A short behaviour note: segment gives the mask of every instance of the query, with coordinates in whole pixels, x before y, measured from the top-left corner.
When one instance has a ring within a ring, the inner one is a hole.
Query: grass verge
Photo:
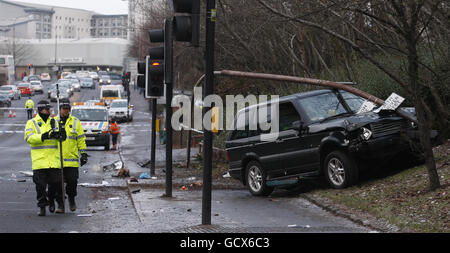
[[[429,183],[427,171],[425,165],[418,166],[404,170],[401,170],[395,174],[364,181],[357,185],[343,190],[325,189],[316,189],[309,193],[316,196],[330,200],[334,203],[342,205],[359,212],[367,213],[379,219],[384,220],[398,227],[401,231],[412,232],[438,233],[450,232],[450,141],[434,149],[439,176],[442,187],[434,191],[429,190]]]

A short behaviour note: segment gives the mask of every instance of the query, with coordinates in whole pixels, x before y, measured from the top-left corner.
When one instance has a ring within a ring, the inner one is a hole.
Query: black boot
[[[55,211],[55,201],[53,200],[49,200],[49,211],[52,213],[56,212]]]
[[[46,211],[45,207],[41,207],[40,209],[40,213],[39,211],[38,216],[46,216]]]
[[[69,197],[69,205],[70,211],[74,212],[75,210],[76,212],[76,207],[77,209],[76,204],[74,198],[75,197]]]
[[[63,207],[63,203],[62,202],[58,202],[57,205],[56,213],[62,214],[60,213],[65,213],[65,211]]]

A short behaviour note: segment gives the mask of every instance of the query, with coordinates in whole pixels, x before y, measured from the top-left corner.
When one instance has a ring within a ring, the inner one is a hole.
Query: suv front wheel
[[[345,153],[341,151],[332,151],[325,159],[324,166],[323,170],[328,183],[330,184],[330,186],[336,189],[340,189],[345,188],[357,182],[358,173],[356,164],[351,157],[350,157]]]
[[[245,177],[246,179],[246,183],[247,187],[252,195],[257,196],[267,196],[271,194],[275,188],[271,187],[266,186],[266,177],[267,175],[265,171],[259,163],[255,161],[252,161],[247,164]]]

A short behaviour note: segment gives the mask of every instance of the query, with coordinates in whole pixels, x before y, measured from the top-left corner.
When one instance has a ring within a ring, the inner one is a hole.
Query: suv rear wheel
[[[266,177],[267,175],[265,171],[259,163],[255,161],[250,161],[252,162],[249,162],[246,168],[246,175],[245,173],[246,183],[247,187],[252,195],[257,196],[267,196],[271,194],[275,188],[266,186]]]
[[[330,186],[336,189],[340,189],[345,188],[355,183],[356,183],[358,174],[356,163],[345,153],[341,151],[333,151],[325,157],[324,167],[323,169],[325,177]]]

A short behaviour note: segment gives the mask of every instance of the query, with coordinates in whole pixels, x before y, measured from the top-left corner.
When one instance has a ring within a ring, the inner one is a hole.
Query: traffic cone
[[[55,117],[54,110],[52,109],[51,117]]]
[[[33,118],[37,116],[36,109],[34,111]]]
[[[12,118],[12,112],[13,111],[9,110],[9,118]]]
[[[14,110],[13,114],[13,118],[16,118],[16,112]]]

